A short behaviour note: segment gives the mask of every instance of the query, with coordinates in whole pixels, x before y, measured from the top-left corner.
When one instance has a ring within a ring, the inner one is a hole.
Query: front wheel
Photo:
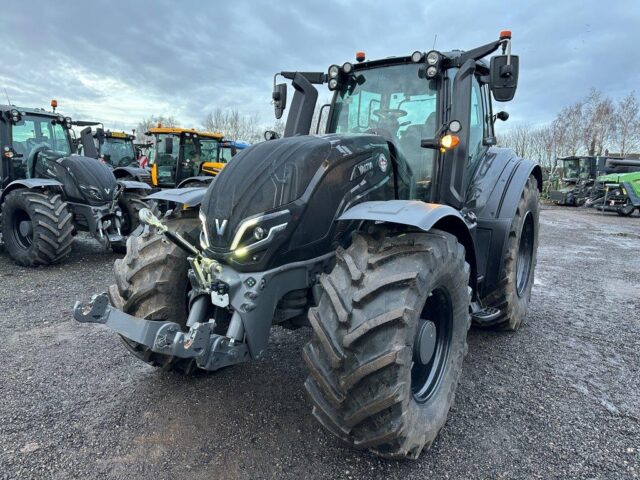
[[[138,236],[130,236],[127,242],[127,252],[124,258],[115,261],[114,270],[116,283],[110,286],[108,291],[111,304],[128,314],[150,320],[169,320],[185,327],[189,310],[188,299],[189,282],[188,277],[189,264],[187,259],[188,254],[172,243],[163,241],[163,236],[152,229],[147,229]],[[189,373],[195,369],[195,361],[157,353],[145,346],[121,337],[127,349],[140,360],[163,369]],[[197,217],[172,219],[165,221],[168,227],[184,236],[192,242],[197,240],[200,232],[200,223]]]
[[[65,258],[70,253],[73,236],[73,216],[68,205],[59,193],[21,189],[9,192],[2,207],[3,212],[2,230],[4,242],[9,255],[17,264],[30,267],[55,263]]]
[[[357,448],[366,448],[381,456],[391,458],[417,458],[423,448],[430,446],[443,426],[453,402],[466,350],[466,336],[470,324],[469,309],[470,300],[469,273],[463,246],[450,234],[436,231],[429,233],[412,233],[375,238],[358,233],[349,249],[337,251],[337,263],[332,272],[320,279],[324,292],[318,307],[310,309],[309,317],[315,336],[304,348],[304,358],[309,370],[305,386],[312,400],[314,417],[331,433]]]
[[[618,208],[617,213],[620,216],[627,217],[625,216],[630,216],[632,215],[635,208],[635,206],[629,202],[627,204],[622,206]]]

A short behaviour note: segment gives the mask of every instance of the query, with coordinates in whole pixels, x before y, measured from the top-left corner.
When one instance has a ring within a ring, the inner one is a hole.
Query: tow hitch
[[[103,324],[128,339],[148,347],[155,352],[185,358],[195,358],[198,366],[206,370],[214,370],[248,360],[249,354],[246,344],[233,342],[227,337],[214,333],[215,321],[211,321],[204,323],[195,322],[185,334],[177,323],[168,321],[155,321],[134,317],[112,307],[109,303],[106,292],[93,297],[89,303],[85,304],[77,301],[74,307],[74,318],[81,323],[96,323]]]

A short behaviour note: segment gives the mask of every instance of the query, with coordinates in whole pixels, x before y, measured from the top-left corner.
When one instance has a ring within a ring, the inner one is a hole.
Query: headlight
[[[439,52],[435,51],[431,51],[426,55],[426,60],[427,64],[431,66],[435,66],[439,63],[441,59],[441,55]]]
[[[243,257],[250,253],[255,251],[268,244],[275,238],[276,234],[282,231],[287,227],[290,214],[289,210],[282,211],[251,218],[244,220],[239,226],[231,244],[230,249],[236,257]]]
[[[101,190],[94,186],[92,186],[80,185],[80,189],[90,198],[94,200],[101,201],[103,200],[103,198]]]
[[[328,76],[331,78],[337,78],[340,72],[340,67],[337,65],[331,65],[329,68],[328,72]]]
[[[431,66],[427,68],[426,72],[427,78],[432,78],[436,77],[438,73],[438,69],[434,66]]]

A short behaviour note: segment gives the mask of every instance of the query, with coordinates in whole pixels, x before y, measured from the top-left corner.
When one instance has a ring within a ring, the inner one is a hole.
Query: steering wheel
[[[384,109],[378,109],[373,111],[372,113],[385,120],[397,120],[402,117],[406,116],[408,113],[407,111],[400,109],[393,109],[388,108]]]

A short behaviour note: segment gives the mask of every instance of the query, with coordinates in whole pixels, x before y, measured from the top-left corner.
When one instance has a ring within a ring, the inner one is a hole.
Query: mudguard
[[[123,186],[125,190],[151,190],[151,186],[150,186],[146,183],[137,181],[123,180],[118,180],[118,183]]]
[[[115,177],[118,179],[122,177],[129,176],[133,177],[138,179],[142,177],[149,177],[150,173],[149,171],[143,168],[135,167],[116,167],[113,171]]]
[[[40,178],[34,178],[30,179],[26,179],[16,180],[8,184],[6,188],[4,189],[0,195],[0,203],[3,201],[7,194],[16,189],[23,188],[43,188],[52,187],[63,188],[63,184],[57,180]]]
[[[193,187],[191,188],[187,188],[165,189],[147,196],[145,199],[152,200],[162,200],[179,204],[186,205],[193,207],[200,205],[207,189],[203,187]]]
[[[387,201],[373,201],[360,203],[344,212],[337,220],[363,220],[384,222],[412,226],[427,231],[438,229],[453,234],[465,248],[465,258],[470,267],[470,282],[475,298],[477,287],[477,269],[474,236],[475,223],[467,222],[460,212],[447,205],[428,203],[415,200],[391,200]]]
[[[513,172],[507,188],[499,201],[497,208],[498,213],[497,218],[510,219],[515,216],[516,211],[519,200],[527,180],[532,173],[536,177],[538,185],[538,190],[542,192],[542,172],[540,166],[531,160],[521,160]]]
[[[478,269],[482,279],[481,290],[481,297],[488,295],[498,287],[508,241],[509,232],[523,190],[529,176],[533,174],[538,182],[538,190],[542,189],[542,172],[540,166],[533,161],[520,159],[513,155],[498,175],[493,180],[495,187],[489,191],[489,196],[474,210],[478,219],[478,226],[476,234],[477,243]]]
[[[202,175],[200,176],[196,176],[187,178],[181,181],[177,186],[177,188],[184,188],[185,185],[191,182],[200,182],[208,184],[212,181],[215,177],[214,177],[207,175]]]

